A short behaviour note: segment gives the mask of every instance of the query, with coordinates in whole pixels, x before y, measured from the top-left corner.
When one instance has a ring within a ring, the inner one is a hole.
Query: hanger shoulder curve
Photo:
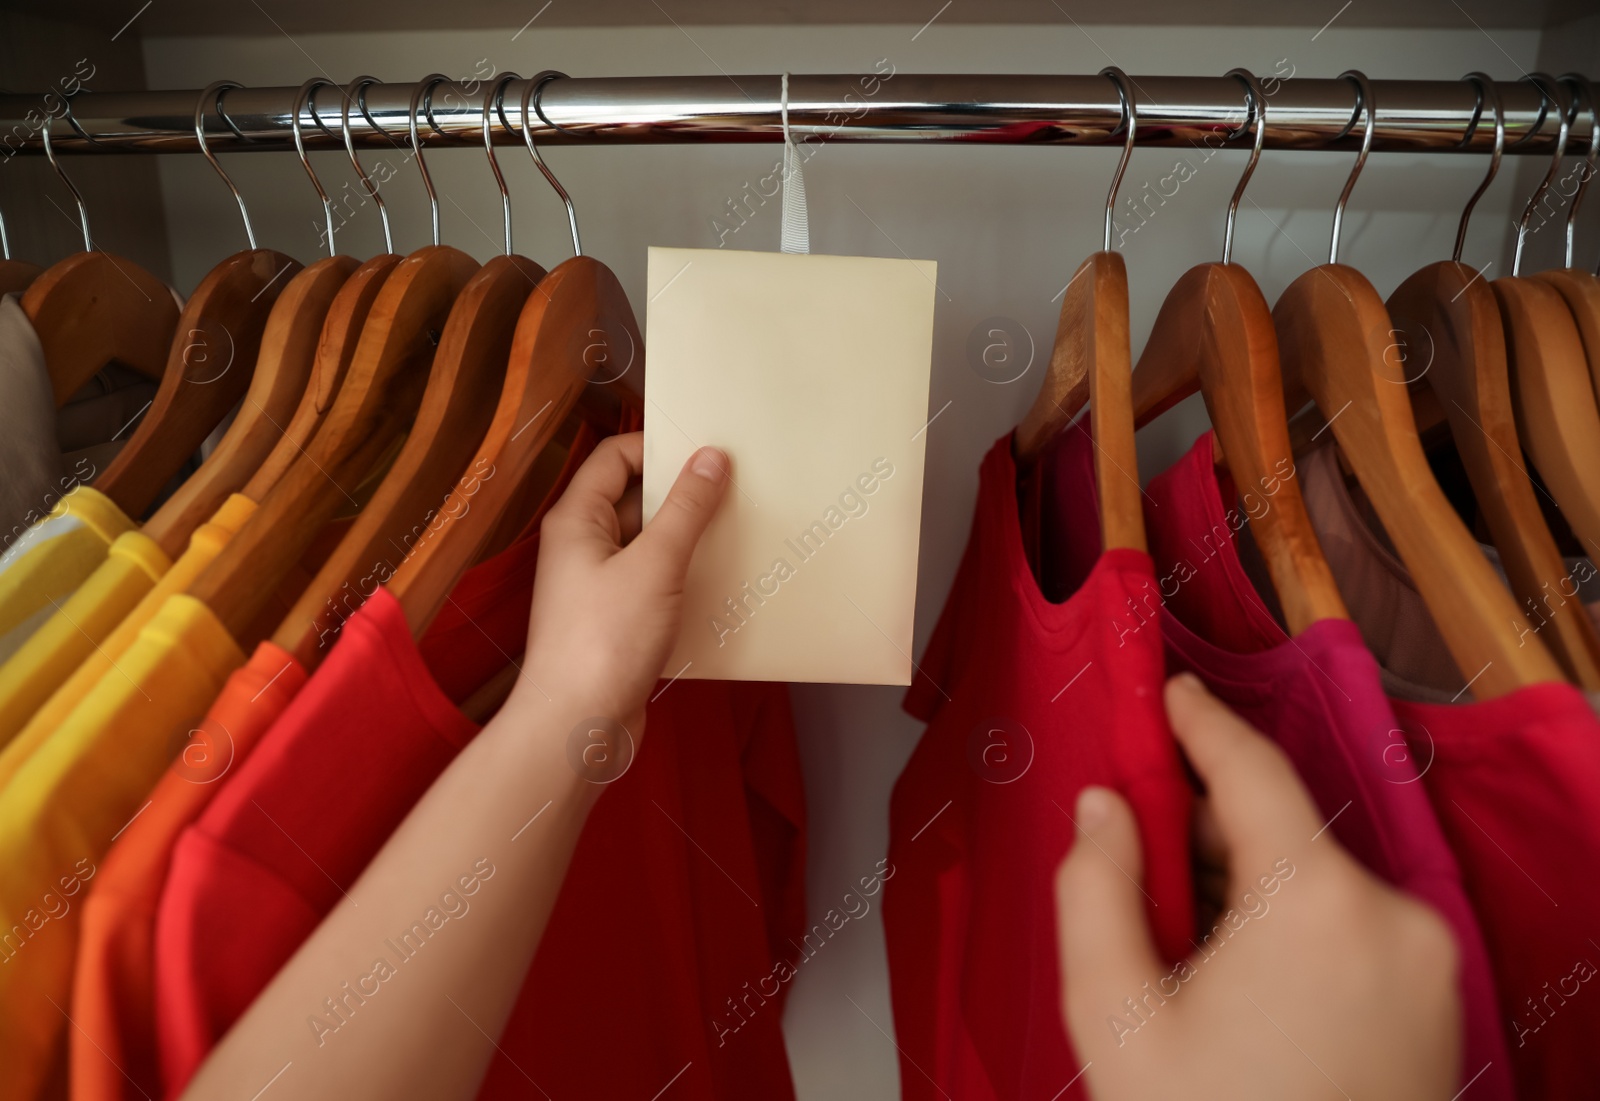
[[[239,492],[259,503],[295,461],[299,459],[328,412],[353,359],[364,324],[381,289],[403,257],[387,253],[362,263],[345,281],[331,303],[319,333],[310,376],[303,394],[274,446]]]
[[[1392,293],[1386,305],[1403,341],[1421,345],[1408,351],[1405,375],[1417,375],[1438,401],[1515,596],[1550,626],[1544,636],[1553,653],[1575,682],[1590,690],[1600,689],[1600,634],[1581,603],[1562,595],[1561,583],[1567,579],[1567,569],[1544,518],[1522,458],[1508,372],[1505,336],[1494,291],[1477,270],[1448,260],[1423,267]]]
[[[1584,348],[1594,390],[1600,396],[1600,277],[1586,271],[1568,268],[1537,273],[1533,278],[1554,287],[1565,300],[1577,326]]]
[[[534,461],[581,400],[596,404],[595,418],[620,417],[621,407],[613,386],[592,381],[603,356],[627,348],[624,374],[642,354],[643,343],[625,292],[610,268],[588,256],[577,256],[553,268],[528,298],[518,318],[503,389],[493,419],[470,468],[484,471],[482,484],[469,504],[461,488],[453,489],[444,508],[458,517],[404,561],[387,587],[399,601],[415,636],[421,634],[437,613],[457,579],[472,564],[516,500]]]
[[[478,266],[472,258],[448,246],[429,246],[407,256],[388,274],[369,311],[352,360],[332,404],[305,451],[290,466],[214,562],[190,586],[189,593],[207,604],[243,649],[259,641],[257,619],[286,573],[300,558],[323,524],[342,506],[355,503],[351,492],[393,446],[417,409],[437,344],[454,300]]]
[[[300,660],[307,670],[315,668],[341,626],[378,583],[392,576],[402,562],[456,517],[440,508],[454,485],[463,490],[481,478],[468,466],[488,427],[503,385],[515,327],[523,305],[546,272],[531,260],[511,255],[492,258],[465,284],[446,321],[415,422],[405,444],[366,507],[279,626],[272,640]]]
[[[103,367],[114,361],[159,381],[163,377],[179,318],[179,306],[164,282],[131,261],[103,252],[78,252],[45,270],[32,280],[20,301],[41,342],[58,409]]]
[[[1514,600],[1440,489],[1420,445],[1399,365],[1388,355],[1394,326],[1381,299],[1366,278],[1346,265],[1329,263],[1304,273],[1285,290],[1273,311],[1287,393],[1308,392],[1331,423],[1343,456],[1349,462],[1413,579],[1459,669],[1479,699],[1503,695],[1529,684],[1565,679],[1542,641],[1518,627],[1524,622]]]
[[[1272,505],[1250,522],[1269,572],[1290,634],[1297,635],[1319,619],[1350,618],[1302,500],[1289,435],[1276,337],[1270,309],[1255,280],[1239,264],[1201,264],[1184,274],[1165,299],[1133,377],[1135,422],[1143,425],[1197,390],[1202,392],[1222,455],[1241,494],[1267,494]]]
[[[271,250],[251,250],[229,257],[210,271],[184,306],[158,390],[144,418],[123,447],[92,484],[131,517],[140,517],[167,483],[244,394],[254,371],[268,316],[286,280],[302,268],[298,261]]]
[[[0,260],[0,295],[12,293],[22,294],[44,270],[37,265],[17,260]]]
[[[1513,397],[1519,433],[1539,473],[1590,556],[1600,555],[1600,486],[1595,479],[1600,467],[1600,417],[1579,328],[1564,298],[1551,283],[1530,278],[1507,278],[1492,283],[1505,328]]]
[[[1090,406],[1090,427],[1096,447],[1095,465],[1103,548],[1146,549],[1141,488],[1138,479],[1131,392],[1127,278],[1125,264],[1119,253],[1102,251],[1093,254],[1081,264],[1065,289],[1050,358],[1037,397],[1013,435],[1013,454],[1021,468],[1035,462],[1048,443],[1071,423],[1087,402]]]
[[[1069,425],[1089,400],[1088,361],[1081,344],[1075,340],[1076,328],[1082,321],[1082,299],[1074,296],[1074,289],[1093,267],[1094,256],[1079,266],[1064,290],[1055,336],[1040,388],[1031,407],[1013,433],[1013,454],[1019,465],[1027,466],[1037,459],[1047,444]]]
[[[195,528],[206,521],[230,494],[244,486],[283,437],[284,429],[308,389],[323,323],[342,286],[359,265],[352,257],[331,257],[308,266],[286,282],[266,321],[256,365],[237,415],[211,455],[145,523],[143,531],[174,559],[181,554]]]

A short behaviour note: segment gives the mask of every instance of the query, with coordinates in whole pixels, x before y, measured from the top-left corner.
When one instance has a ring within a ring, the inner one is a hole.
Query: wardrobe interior
[[[218,7],[200,0],[97,0],[66,5],[9,0],[0,14],[0,80],[12,90],[41,91],[76,73],[88,90],[195,89],[224,78],[249,86],[294,86],[311,76],[409,81],[436,71],[461,82],[554,68],[575,76],[819,73],[1092,73],[1113,64],[1132,74],[1219,76],[1237,65],[1282,82],[1360,69],[1375,79],[1456,80],[1476,69],[1508,82],[1531,72],[1600,71],[1600,17],[1573,3],[1446,2],[1222,4],[1033,2],[768,5],[549,1],[442,4],[263,0]],[[1055,327],[1060,292],[1081,259],[1099,246],[1105,198],[1117,147],[839,143],[826,144],[805,166],[813,252],[936,259],[939,273],[914,654],[921,654],[953,577],[971,523],[978,459],[1031,405]],[[647,245],[775,250],[780,236],[778,200],[753,201],[752,183],[771,171],[778,146],[726,144],[555,147],[545,155],[575,201],[585,249],[615,270],[643,321]],[[921,732],[894,687],[796,685],[792,688],[810,806],[809,907],[819,921],[886,853],[888,793]],[[798,971],[784,1023],[797,1091],[802,1099],[897,1097],[897,1063],[881,926],[876,909],[853,919]],[[65,162],[89,207],[99,247],[132,258],[186,294],[220,257],[245,246],[237,208],[211,168],[198,155],[69,157]],[[1166,291],[1190,266],[1220,257],[1225,209],[1247,152],[1136,148],[1121,193],[1143,197],[1139,216],[1119,211],[1136,358]],[[1386,295],[1424,259],[1449,257],[1461,208],[1485,172],[1484,157],[1387,153],[1370,159],[1347,211],[1340,255]],[[1233,257],[1253,274],[1270,302],[1299,274],[1326,260],[1331,215],[1351,154],[1266,151],[1241,208]],[[323,253],[321,206],[294,156],[224,153],[262,245],[308,261]],[[73,203],[41,157],[0,163],[0,195],[14,254],[47,265],[80,247]],[[446,242],[485,260],[501,251],[499,195],[480,147],[428,151]],[[1462,260],[1496,274],[1509,271],[1517,216],[1549,164],[1544,157],[1514,157],[1479,204]],[[513,205],[517,251],[553,266],[571,252],[564,211],[522,149],[500,150]],[[383,250],[379,220],[341,153],[327,150],[311,157],[335,203],[340,251],[363,257]],[[1207,422],[1198,394],[1137,439],[1145,479],[1178,459]],[[414,166],[398,162],[385,192],[400,253],[426,243],[427,202]],[[982,365],[983,334],[1000,325],[1036,348],[1031,369],[1003,383]],[[1559,266],[1562,219],[1535,220],[1525,266]],[[1579,220],[1578,255],[1592,259],[1600,245],[1600,213]]]

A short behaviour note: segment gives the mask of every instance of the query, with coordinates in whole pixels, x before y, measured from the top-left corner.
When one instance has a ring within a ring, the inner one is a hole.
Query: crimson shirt
[[[1140,827],[1150,919],[1159,949],[1169,961],[1186,955],[1192,930],[1188,840],[1191,793],[1163,710],[1160,632],[1123,632],[1153,579],[1149,556],[1124,549],[1094,555],[1074,595],[1056,604],[1039,591],[1026,558],[1010,436],[998,440],[982,462],[974,525],[957,577],[904,706],[930,724],[893,790],[884,914],[903,1098],[1080,1098],[1086,1096],[1081,1061],[1073,1052],[1062,1021],[1053,886],[1055,872],[1072,845],[1074,800],[1086,784],[1110,786],[1130,801]]]

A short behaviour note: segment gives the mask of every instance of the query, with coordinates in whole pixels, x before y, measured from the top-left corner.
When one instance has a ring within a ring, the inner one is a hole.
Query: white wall
[[[549,67],[584,76],[867,71],[885,57],[901,72],[1083,73],[1115,63],[1131,74],[1218,75],[1235,66],[1328,78],[1354,66],[1377,78],[1455,79],[1477,68],[1508,80],[1535,66],[1538,32],[1283,28],[927,27],[879,26],[540,30],[523,31],[341,34],[295,37],[153,39],[145,47],[152,88],[197,88],[224,77],[254,85],[292,85],[321,72],[342,83],[361,71],[399,82],[437,70],[458,78],[510,68],[527,75]],[[1052,299],[1100,238],[1100,212],[1117,152],[1111,149],[870,146],[827,146],[806,164],[813,247],[818,252],[935,258],[940,274],[930,414],[951,403],[929,432],[917,629],[919,653],[953,576],[970,521],[977,461],[988,445],[1015,423],[1037,390],[1039,364],[1011,386],[987,383],[968,364],[967,336],[983,319],[1006,316],[1026,327],[1046,358],[1056,319]],[[561,148],[547,158],[577,201],[586,250],[610,264],[642,308],[646,245],[715,247],[711,218],[772,165],[778,146]],[[810,898],[818,916],[873,867],[886,848],[888,792],[919,734],[892,688],[808,686],[794,690],[812,812]],[[885,1098],[898,1095],[881,926],[874,911],[802,968],[785,1021],[801,1098]],[[1422,264],[1449,256],[1460,205],[1477,185],[1486,157],[1373,157],[1350,204],[1341,259],[1364,270],[1383,294]],[[1331,208],[1352,160],[1348,154],[1267,153],[1243,205],[1235,254],[1273,299],[1296,275],[1326,258]],[[1199,165],[1197,174],[1126,244],[1136,352],[1165,293],[1186,268],[1219,256],[1224,208],[1245,154],[1231,151]],[[160,168],[177,283],[185,289],[244,239],[227,194],[200,157],[167,157]],[[262,244],[314,259],[318,203],[293,156],[242,154],[225,158],[250,205]],[[445,240],[485,259],[499,250],[498,201],[481,150],[461,149],[427,155],[442,200]],[[560,207],[523,153],[501,150],[515,199],[518,250],[552,264],[570,252]],[[1507,171],[1479,208],[1464,259],[1503,272],[1516,173]],[[1206,421],[1196,398],[1141,435],[1141,462],[1146,478],[1181,453]],[[425,243],[428,216],[410,166],[384,190],[394,208],[400,252]],[[1171,172],[1179,150],[1138,150],[1124,185],[1129,194]],[[775,249],[779,233],[773,202],[730,239],[731,247]],[[368,205],[340,238],[341,250],[365,257],[381,249],[376,217]],[[342,153],[314,157],[331,191],[352,180]]]

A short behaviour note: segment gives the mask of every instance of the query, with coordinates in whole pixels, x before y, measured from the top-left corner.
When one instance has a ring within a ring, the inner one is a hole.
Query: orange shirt
[[[232,673],[198,730],[150,794],[150,802],[117,841],[101,863],[84,906],[72,998],[73,1028],[70,1040],[71,1101],[121,1101],[162,1095],[153,1016],[153,939],[156,913],[172,850],[182,830],[199,816],[227,776],[249,753],[306,682],[306,672],[297,660],[269,641],[261,643],[248,663]]]

